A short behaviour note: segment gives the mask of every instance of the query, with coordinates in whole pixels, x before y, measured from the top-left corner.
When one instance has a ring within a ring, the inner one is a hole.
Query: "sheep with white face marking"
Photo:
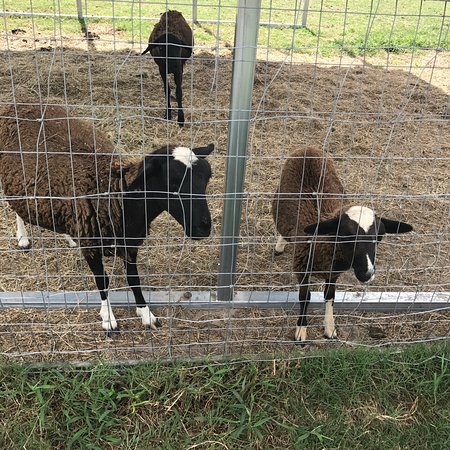
[[[166,109],[165,118],[171,121],[170,87],[168,81],[168,74],[173,74],[176,87],[176,96],[178,108],[178,123],[180,127],[184,126],[185,119],[182,107],[182,85],[183,71],[186,60],[191,57],[194,44],[193,34],[192,30],[180,12],[169,10],[161,15],[160,21],[156,24],[149,38],[148,46],[141,55],[150,52],[159,69],[160,74],[163,82],[166,101]]]
[[[372,209],[354,204],[347,198],[334,166],[332,159],[317,148],[310,147],[303,150],[294,151],[285,162],[278,191],[273,200],[272,207],[273,218],[280,236],[275,248],[275,256],[283,253],[285,246],[288,242],[294,242],[293,270],[297,277],[300,285],[299,290],[300,314],[295,333],[295,341],[306,341],[307,309],[310,299],[310,278],[312,274],[325,282],[324,294],[326,305],[324,322],[326,338],[337,338],[333,313],[333,303],[335,295],[335,285],[340,275],[345,271],[352,270],[359,281],[368,284],[374,279],[376,247],[385,233],[404,233],[412,231],[412,226],[406,223],[391,220],[376,216]],[[329,238],[307,237],[310,235],[328,235]]]
[[[139,247],[145,239],[151,222],[164,211],[168,211],[183,227],[187,237],[199,239],[209,236],[211,228],[211,218],[205,195],[207,184],[211,176],[210,164],[205,159],[215,148],[212,144],[192,150],[184,147],[169,146],[161,148],[143,157],[127,157],[114,153],[114,144],[102,133],[94,129],[91,123],[68,117],[67,110],[60,106],[44,106],[37,104],[18,104],[5,107],[0,111],[0,179],[6,199],[21,220],[69,236],[80,245],[82,253],[95,277],[102,301],[100,312],[103,328],[109,333],[119,329],[107,297],[109,279],[103,268],[103,255],[117,255],[123,259],[128,283],[134,293],[138,314],[144,324],[154,329],[160,324],[148,307],[142,294],[136,261]]]

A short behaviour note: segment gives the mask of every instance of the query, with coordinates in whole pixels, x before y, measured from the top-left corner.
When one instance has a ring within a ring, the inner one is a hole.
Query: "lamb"
[[[211,175],[210,165],[205,159],[214,149],[213,144],[193,149],[171,145],[160,148],[143,157],[126,157],[115,153],[114,144],[101,132],[85,121],[69,117],[63,106],[43,106],[36,102],[32,104],[20,104],[3,107],[0,111],[0,179],[6,199],[21,220],[43,228],[66,234],[77,242],[86,261],[94,276],[101,298],[100,314],[103,328],[109,336],[119,329],[108,299],[109,280],[103,266],[103,256],[116,255],[123,259],[128,283],[135,297],[137,315],[141,317],[143,324],[153,329],[162,325],[150,310],[142,294],[137,267],[137,253],[147,234],[151,222],[164,211],[168,211],[171,216],[181,224],[187,236],[195,240],[208,237],[211,229],[211,217],[205,195],[206,188]]]
[[[369,283],[374,279],[376,247],[386,233],[404,233],[412,231],[412,226],[406,223],[379,217],[370,208],[353,204],[346,195],[337,174],[331,157],[325,157],[322,151],[312,146],[305,149],[294,151],[286,161],[284,165],[278,190],[273,199],[272,206],[272,213],[277,230],[280,234],[275,249],[275,255],[282,254],[288,242],[294,242],[293,270],[298,279],[300,311],[295,333],[295,340],[303,344],[307,335],[307,310],[310,299],[310,278],[312,274],[325,282],[324,297],[326,302],[324,319],[325,337],[331,339],[337,338],[333,313],[336,282],[342,273],[352,269],[357,279],[363,283]],[[316,236],[330,235],[327,240]],[[313,234],[314,238],[306,237]]]
[[[183,71],[186,60],[191,57],[194,40],[192,30],[180,12],[171,10],[161,14],[160,20],[155,26],[149,38],[148,46],[141,55],[143,55],[150,51],[158,67],[163,82],[166,101],[166,108],[165,119],[171,120],[170,87],[167,78],[168,74],[173,74],[176,87],[176,98],[178,106],[178,125],[183,128],[185,122],[184,113],[182,107],[182,85]]]

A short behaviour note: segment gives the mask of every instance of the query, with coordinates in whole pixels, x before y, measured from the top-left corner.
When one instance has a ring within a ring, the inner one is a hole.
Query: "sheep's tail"
[[[153,48],[159,45],[154,43],[149,43],[147,47],[141,54],[141,55],[145,55],[147,53]]]

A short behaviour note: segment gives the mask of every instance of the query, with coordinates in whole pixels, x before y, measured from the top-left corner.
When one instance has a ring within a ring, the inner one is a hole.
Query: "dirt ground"
[[[236,284],[238,290],[296,290],[290,268],[292,252],[276,258],[271,255],[275,237],[269,201],[275,192],[284,158],[292,149],[307,145],[321,146],[334,157],[346,191],[384,216],[406,221],[414,226],[413,234],[387,237],[379,248],[376,280],[370,289],[377,291],[450,291],[449,175],[450,171],[449,53],[422,53],[414,55],[390,55],[364,60],[360,58],[318,58],[259,51],[253,95],[249,150]],[[68,104],[72,115],[85,118],[109,134],[122,154],[143,154],[168,142],[192,146],[213,142],[217,148],[210,160],[214,171],[208,194],[215,227],[211,238],[195,243],[184,239],[180,227],[165,214],[156,220],[140,254],[140,271],[143,288],[215,291],[220,246],[221,216],[226,158],[232,62],[231,52],[196,51],[185,70],[184,95],[186,126],[181,130],[175,122],[164,121],[162,85],[155,63],[124,45],[115,47],[99,42],[71,46],[69,42],[22,42],[21,37],[11,35],[7,45],[3,42],[0,63],[0,105],[28,98]],[[105,358],[132,358],[268,353],[293,348],[291,341],[295,319],[293,311],[250,310],[198,311],[167,308],[158,312],[166,326],[159,332],[144,332],[132,309],[118,310],[122,331],[117,339],[104,338],[96,311],[79,308],[71,310],[0,309],[0,353],[7,357],[44,360]],[[14,213],[0,199],[0,292],[15,291],[94,290],[94,283],[78,249],[69,249],[61,236],[32,228],[32,250],[23,253],[16,248]],[[368,345],[449,337],[449,312],[417,314],[369,314],[357,311],[336,317],[341,342]],[[126,286],[121,261],[110,259],[107,263],[114,290]],[[358,289],[357,282],[350,273],[340,278],[339,290]],[[322,321],[318,312],[312,320],[310,338],[320,339]]]

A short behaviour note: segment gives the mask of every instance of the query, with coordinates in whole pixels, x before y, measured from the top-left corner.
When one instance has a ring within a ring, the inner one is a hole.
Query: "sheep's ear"
[[[317,223],[319,224],[313,224],[309,225],[304,228],[304,232],[307,234],[314,235],[314,234],[323,235],[337,232],[339,223],[339,218],[333,218]]]
[[[403,222],[391,220],[383,218],[380,219],[384,225],[386,233],[397,234],[411,232],[414,228],[409,224]]]
[[[207,157],[210,153],[211,154],[214,149],[214,143],[213,145],[212,143],[205,147],[200,147],[193,149],[194,154],[198,157],[203,158]]]

